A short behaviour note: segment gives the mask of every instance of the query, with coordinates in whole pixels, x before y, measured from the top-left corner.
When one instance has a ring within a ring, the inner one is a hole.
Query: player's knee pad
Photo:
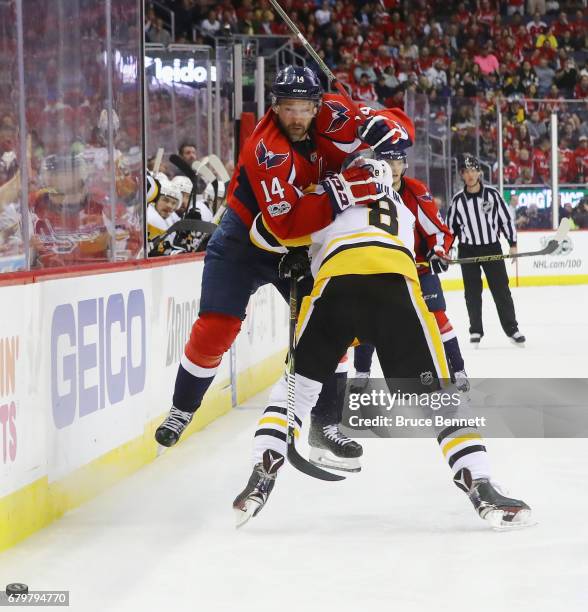
[[[441,335],[442,341],[446,341],[452,338],[456,335],[451,323],[446,315],[445,311],[441,310],[438,310],[433,312]]]
[[[220,364],[223,354],[229,349],[241,329],[241,320],[237,317],[215,313],[205,313],[198,318],[193,325],[189,339],[185,347],[185,354],[189,361],[201,367],[208,368],[216,367]]]

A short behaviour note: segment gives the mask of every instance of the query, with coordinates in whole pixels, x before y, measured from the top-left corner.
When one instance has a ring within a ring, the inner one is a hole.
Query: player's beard
[[[286,132],[290,140],[294,142],[303,140],[307,138],[310,127],[311,121],[309,121],[306,125],[301,122],[293,123],[287,126],[283,126],[284,131]]]

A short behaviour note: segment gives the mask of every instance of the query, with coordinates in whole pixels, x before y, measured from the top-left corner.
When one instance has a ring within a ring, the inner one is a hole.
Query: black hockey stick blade
[[[287,459],[295,468],[307,475],[324,481],[338,481],[345,480],[345,476],[343,476],[329,472],[318,467],[308,461],[299,454],[294,444],[292,443],[287,445]]]
[[[173,164],[191,180],[195,184],[197,180],[197,176],[196,174],[188,162],[186,162],[183,158],[176,154],[170,154],[169,161]]]
[[[211,234],[219,227],[213,223],[207,222],[197,219],[181,219],[173,224],[165,233],[155,237],[152,242],[152,246],[155,247],[166,238],[166,237],[175,232],[199,232]]]

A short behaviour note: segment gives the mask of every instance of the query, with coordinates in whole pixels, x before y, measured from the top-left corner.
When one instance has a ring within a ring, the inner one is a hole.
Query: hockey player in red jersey
[[[446,304],[438,274],[446,270],[448,266],[444,261],[454,239],[452,233],[443,221],[425,184],[414,178],[404,176],[407,168],[407,156],[403,150],[389,156],[393,177],[393,188],[399,193],[404,203],[415,216],[415,249],[416,261],[422,293],[429,310],[434,314],[457,387],[462,391],[469,391],[469,383],[455,331],[445,313]],[[374,346],[365,344],[355,348],[354,359],[356,378],[352,385],[354,390],[360,390],[366,386],[368,382]]]
[[[280,239],[292,241],[327,226],[341,212],[350,206],[367,204],[382,197],[381,187],[368,170],[356,168],[341,171],[343,161],[349,153],[368,146],[381,153],[404,149],[412,144],[414,133],[412,122],[399,109],[376,111],[365,109],[367,117],[361,128],[344,98],[336,93],[323,95],[318,77],[308,68],[289,66],[280,71],[272,88],[272,106],[260,121],[244,147],[228,190],[228,209],[219,227],[208,244],[203,275],[199,318],[194,324],[178,370],[172,407],[168,416],[156,432],[156,441],[165,446],[173,446],[192,418],[214,377],[224,352],[228,350],[240,330],[250,296],[262,285],[272,283],[287,300],[289,280],[277,278],[280,255],[262,250],[249,240],[249,231],[253,220],[260,211],[267,226]],[[318,417],[316,423],[324,432],[324,444],[332,447],[333,452],[352,443],[333,425],[338,422],[337,378],[333,377],[325,386],[314,412]],[[301,280],[300,296],[310,293],[312,279]],[[361,455],[361,447],[356,443],[357,453]],[[314,185],[311,193],[304,192]]]

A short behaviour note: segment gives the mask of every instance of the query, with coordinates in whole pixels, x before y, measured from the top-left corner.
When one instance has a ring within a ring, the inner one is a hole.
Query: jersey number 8
[[[383,198],[377,201],[377,208],[370,208],[368,219],[370,225],[381,229],[394,236],[398,236],[398,221],[396,204],[387,198]]]

